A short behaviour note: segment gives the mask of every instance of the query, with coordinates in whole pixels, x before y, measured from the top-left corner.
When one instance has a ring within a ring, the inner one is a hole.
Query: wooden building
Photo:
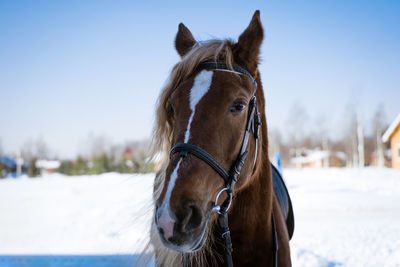
[[[40,170],[40,173],[41,175],[49,173],[53,173],[57,172],[58,168],[61,166],[61,162],[57,160],[48,160],[40,159],[42,160],[37,160],[35,163],[35,167]]]
[[[392,160],[392,168],[400,169],[400,113],[396,118],[389,127],[384,134],[382,138],[383,142],[388,142],[389,140],[391,144]]]
[[[297,168],[311,168],[334,167],[344,167],[346,163],[346,157],[345,153],[341,152],[337,152],[318,150],[303,150],[300,156],[291,158],[291,166]]]

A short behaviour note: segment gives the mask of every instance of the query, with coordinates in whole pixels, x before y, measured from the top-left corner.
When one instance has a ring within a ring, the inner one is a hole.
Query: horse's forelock
[[[162,164],[166,164],[168,160],[168,154],[172,144],[172,130],[171,119],[167,111],[167,104],[169,98],[179,85],[195,72],[199,64],[207,61],[224,62],[231,68],[233,62],[232,41],[228,40],[209,40],[211,41],[197,43],[173,68],[164,88],[162,90],[157,102],[156,111],[156,119],[153,132],[152,146],[151,153],[153,158],[162,154],[161,158]]]

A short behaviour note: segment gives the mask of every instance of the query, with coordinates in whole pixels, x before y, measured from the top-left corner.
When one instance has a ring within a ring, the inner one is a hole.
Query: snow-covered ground
[[[70,177],[58,174],[49,175],[37,178],[6,179],[0,180],[0,254],[133,254],[140,253],[144,242],[147,238],[148,222],[151,218],[151,196],[154,174],[138,175],[132,175],[113,173],[99,175]]]
[[[284,170],[283,174],[288,184],[294,207],[296,223],[295,233],[291,242],[293,266],[400,266],[400,171],[389,169],[366,168],[364,169],[326,169]]]
[[[71,254],[119,254],[132,255],[140,253],[146,241],[151,213],[151,197],[153,174],[143,175],[128,175],[111,173],[95,176],[69,177],[55,174],[33,179],[28,178],[0,180],[0,255],[17,255],[21,254],[38,255]],[[366,168],[364,169],[307,169],[301,170],[285,169],[283,174],[287,182],[292,199],[296,221],[295,233],[291,242],[293,266],[400,266],[400,171],[388,169]]]

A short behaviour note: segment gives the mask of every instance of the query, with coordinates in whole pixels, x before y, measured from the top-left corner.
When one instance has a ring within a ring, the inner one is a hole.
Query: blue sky
[[[237,38],[246,27],[256,9],[260,9],[265,32],[260,69],[267,100],[267,114],[269,127],[284,131],[294,102],[302,105],[308,113],[309,128],[322,119],[334,136],[345,125],[348,105],[362,112],[366,129],[378,105],[383,103],[388,123],[400,112],[400,1],[299,1],[293,2],[271,1],[162,1],[0,1],[0,96],[2,115],[0,121],[0,139],[4,151],[13,153],[30,138],[42,137],[54,153],[61,157],[71,157],[80,151],[80,145],[90,133],[107,136],[114,143],[148,138],[151,132],[156,98],[171,68],[179,59],[172,45],[179,23],[184,22],[198,40],[213,38]]]

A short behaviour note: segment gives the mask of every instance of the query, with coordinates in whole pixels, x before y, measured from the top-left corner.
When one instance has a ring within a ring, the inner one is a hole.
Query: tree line
[[[320,116],[313,122],[310,118],[305,108],[296,102],[291,108],[285,126],[285,130],[274,128],[270,129],[269,134],[269,138],[270,154],[281,154],[283,166],[291,166],[291,159],[301,155],[302,151],[315,149],[336,152],[343,152],[346,156],[346,166],[351,167],[360,167],[372,165],[381,166],[385,166],[388,155],[389,143],[382,143],[382,135],[389,125],[386,118],[383,105],[378,105],[372,117],[368,120],[351,105],[347,107],[338,127],[333,127],[332,122],[328,121],[326,116]]]
[[[37,163],[40,160],[50,160],[59,162],[59,166],[55,169],[50,170],[67,175],[84,175],[99,174],[108,172],[131,173],[146,173],[155,171],[155,163],[150,161],[148,153],[149,141],[140,141],[126,142],[123,144],[112,144],[106,137],[90,135],[83,143],[79,155],[72,159],[59,159],[49,148],[43,138],[31,139],[25,142],[21,149],[20,153],[22,158],[28,165],[26,173],[29,177],[36,177],[41,174],[41,170]],[[0,171],[2,171],[1,163],[0,165]]]

